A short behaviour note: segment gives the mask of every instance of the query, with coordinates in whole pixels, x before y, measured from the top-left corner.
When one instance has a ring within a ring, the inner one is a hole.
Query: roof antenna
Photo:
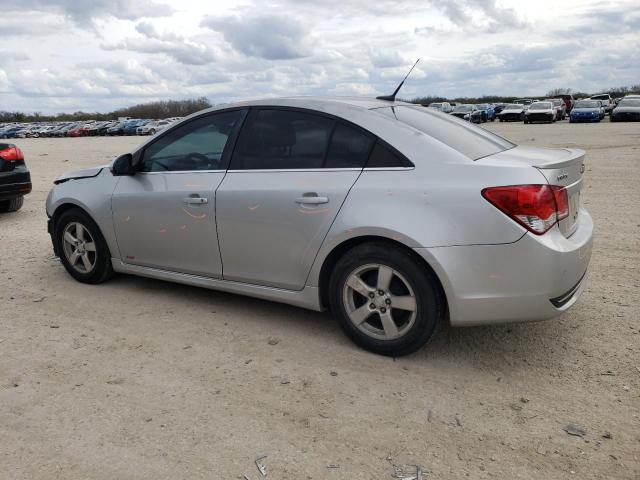
[[[391,102],[395,101],[395,98],[397,94],[402,87],[405,81],[411,73],[412,71],[420,60],[420,58],[418,58],[404,78],[393,93],[392,95],[380,96],[376,97],[376,99],[381,100],[391,101]]]

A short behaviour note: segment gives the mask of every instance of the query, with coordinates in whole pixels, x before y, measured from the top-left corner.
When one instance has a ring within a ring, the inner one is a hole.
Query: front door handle
[[[296,198],[295,202],[299,204],[317,205],[321,204],[325,204],[329,202],[329,198],[327,197],[319,196],[314,193],[308,193],[310,194],[305,194],[301,197]]]
[[[196,205],[202,204],[206,204],[208,203],[208,199],[203,197],[197,196],[191,196],[183,199],[183,202],[187,204],[198,204]]]

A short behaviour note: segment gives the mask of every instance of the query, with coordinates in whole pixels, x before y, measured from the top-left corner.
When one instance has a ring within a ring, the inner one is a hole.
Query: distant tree
[[[546,96],[549,97],[553,97],[559,95],[565,95],[572,94],[573,90],[570,88],[556,88],[547,92]]]

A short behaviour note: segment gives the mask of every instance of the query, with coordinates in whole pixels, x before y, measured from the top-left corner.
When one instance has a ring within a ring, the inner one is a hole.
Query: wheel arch
[[[389,245],[389,247],[399,249],[406,253],[417,263],[421,265],[431,273],[436,280],[439,293],[443,302],[447,322],[449,318],[449,301],[443,283],[434,269],[424,258],[404,243],[385,237],[373,235],[364,235],[350,238],[335,246],[324,259],[318,278],[319,296],[320,304],[322,308],[329,308],[329,282],[333,269],[341,257],[347,252],[356,246],[368,243],[383,243]]]
[[[55,238],[55,234],[58,221],[63,214],[68,211],[74,209],[80,210],[90,218],[94,223],[103,239],[104,239],[107,247],[109,256],[112,256],[112,248],[109,243],[100,224],[91,213],[90,210],[81,204],[69,201],[65,201],[56,206],[51,215],[51,231],[52,241],[56,255],[60,256]]]

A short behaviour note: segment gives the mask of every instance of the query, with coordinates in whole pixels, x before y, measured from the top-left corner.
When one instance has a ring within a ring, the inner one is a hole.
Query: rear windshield
[[[393,118],[414,128],[445,144],[469,158],[474,160],[515,147],[515,145],[501,137],[453,116],[446,115],[436,111],[410,106],[382,107],[375,110],[389,117]]]
[[[640,107],[640,99],[634,99],[628,98],[630,99],[624,99],[619,102],[618,106],[631,107]]]

